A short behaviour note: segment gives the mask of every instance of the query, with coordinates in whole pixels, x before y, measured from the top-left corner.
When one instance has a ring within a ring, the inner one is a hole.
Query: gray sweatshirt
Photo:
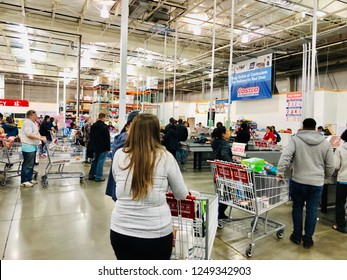
[[[128,170],[123,170],[129,163],[129,159],[122,149],[118,149],[114,156],[112,168],[114,177],[117,185],[116,190],[117,201],[112,213],[111,224],[111,229],[116,232],[124,235],[142,238],[158,238],[166,236],[173,231],[170,209],[166,201],[166,194],[169,189],[173,192],[176,198],[183,199],[187,196],[188,190],[185,184],[177,162],[171,153],[164,150],[161,154],[157,154],[157,164],[154,171],[153,185],[148,191],[147,198],[139,200],[133,200],[130,192],[131,186],[132,170],[127,181]]]
[[[334,158],[335,166],[336,170],[338,170],[338,174],[337,179],[338,182],[347,182],[347,142],[344,142],[340,147],[335,150]]]
[[[38,129],[38,127],[36,123],[29,119],[25,119],[22,125],[22,128],[20,132],[20,136],[21,142],[26,144],[35,146],[39,145],[40,141],[36,139],[29,138],[28,135],[33,134],[40,136]]]
[[[288,168],[292,161],[292,179],[298,183],[316,186],[323,186],[325,177],[328,177],[332,175],[335,169],[332,149],[329,143],[322,135],[315,131],[309,130],[299,131],[295,136],[293,136],[284,150],[279,161],[277,168],[279,174],[283,174],[286,168]]]

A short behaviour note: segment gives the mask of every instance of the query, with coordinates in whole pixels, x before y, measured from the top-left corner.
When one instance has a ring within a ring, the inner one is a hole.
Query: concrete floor
[[[109,240],[109,232],[110,218],[113,207],[113,202],[110,197],[104,195],[106,182],[97,182],[85,180],[81,185],[78,178],[72,178],[59,180],[55,179],[49,180],[48,188],[42,188],[41,184],[36,185],[32,188],[19,188],[19,177],[8,179],[6,186],[0,186],[0,245],[1,259],[6,260],[111,260],[115,259]],[[255,243],[252,260],[347,260],[347,236],[331,229],[334,219],[334,209],[329,209],[327,214],[320,213],[314,238],[315,244],[311,249],[305,249],[301,246],[295,245],[288,240],[292,229],[291,214],[291,203],[288,202],[268,212],[270,217],[286,225],[283,239],[279,239],[274,235],[267,236]],[[232,224],[228,224],[222,229],[218,229],[213,246],[211,258],[217,260],[246,260],[245,251],[250,242],[245,234],[239,232]],[[193,170],[190,160],[181,167],[188,189],[206,192],[213,192],[213,180],[210,169],[205,167],[200,171]],[[77,163],[66,167],[68,171],[82,171],[87,174],[90,166]],[[37,169],[42,176],[47,159],[43,159]],[[232,217],[242,215],[241,211],[233,210]],[[104,169],[107,178],[110,162],[107,162]]]

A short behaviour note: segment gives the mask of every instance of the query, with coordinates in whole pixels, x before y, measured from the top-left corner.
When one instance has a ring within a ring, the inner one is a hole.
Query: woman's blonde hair
[[[125,169],[133,170],[131,189],[132,198],[136,200],[141,199],[146,197],[148,192],[149,187],[153,186],[153,176],[158,152],[165,151],[160,141],[160,127],[158,117],[152,114],[144,113],[135,117],[130,127],[123,151],[128,154],[130,161],[129,165],[124,168]]]

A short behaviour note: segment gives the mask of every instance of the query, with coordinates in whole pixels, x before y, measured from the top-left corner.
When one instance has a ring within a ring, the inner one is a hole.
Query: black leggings
[[[171,256],[172,251],[173,239],[173,234],[171,233],[168,235],[160,238],[156,238],[150,239],[134,237],[120,234],[111,230],[110,233],[110,238],[113,249],[118,260],[169,260]]]

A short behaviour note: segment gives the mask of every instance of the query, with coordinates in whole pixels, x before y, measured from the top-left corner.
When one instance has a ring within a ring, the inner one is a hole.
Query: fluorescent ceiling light
[[[193,34],[196,35],[201,35],[201,27],[199,26],[193,25],[192,28]]]
[[[317,10],[316,15],[318,18],[322,18],[327,15],[326,14],[326,13],[322,11],[318,11]]]
[[[101,11],[100,12],[100,16],[103,18],[109,18],[109,11],[107,9],[106,4],[103,4],[103,7]]]
[[[250,39],[248,34],[243,34],[241,37],[241,42],[244,43],[248,43]]]

